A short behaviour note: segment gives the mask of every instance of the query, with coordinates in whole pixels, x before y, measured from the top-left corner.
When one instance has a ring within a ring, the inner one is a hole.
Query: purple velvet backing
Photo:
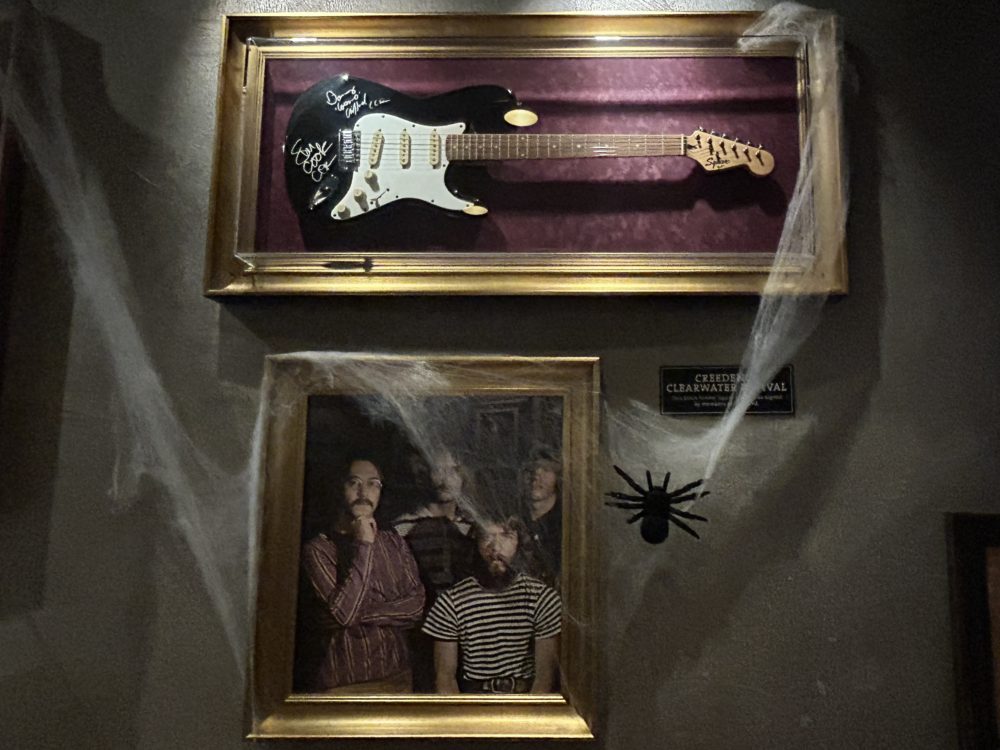
[[[265,81],[256,245],[258,251],[447,251],[520,252],[543,251],[612,252],[774,252],[799,166],[799,131],[796,64],[790,57],[729,57],[591,58],[469,59],[294,59],[269,61]],[[375,215],[331,226],[327,237],[306,243],[285,192],[281,146],[290,111],[300,93],[317,82],[343,72],[372,80],[413,96],[427,96],[474,84],[497,84],[513,90],[523,106],[539,114],[539,123],[525,132],[556,133],[655,133],[688,134],[700,126],[763,144],[776,158],[773,174],[759,179],[743,168],[710,174],[688,158],[599,158],[491,163],[488,179],[476,184],[477,196],[491,211],[486,217],[445,217],[442,211],[415,210],[410,227],[394,226]]]

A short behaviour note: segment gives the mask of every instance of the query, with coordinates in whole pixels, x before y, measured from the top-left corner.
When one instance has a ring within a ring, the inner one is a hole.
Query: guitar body
[[[318,214],[338,222],[362,216],[397,201],[421,201],[436,207],[475,214],[485,212],[473,198],[463,196],[453,184],[453,171],[468,168],[464,165],[449,165],[445,147],[445,136],[472,132],[499,133],[511,128],[503,117],[519,106],[512,92],[499,86],[474,86],[426,98],[411,97],[373,82],[343,74],[315,85],[300,97],[291,114],[284,144],[285,171],[288,194],[299,216],[308,217]]]
[[[700,128],[689,135],[654,134],[507,134],[512,126],[530,126],[538,120],[535,114],[521,108],[513,94],[501,86],[479,85],[425,98],[411,97],[374,82],[343,74],[313,86],[300,97],[291,113],[283,149],[288,193],[303,227],[355,219],[393,204],[411,202],[477,216],[487,212],[474,198],[463,195],[453,183],[455,169],[470,170],[470,161],[634,156],[638,157],[683,156],[693,159],[710,173],[742,167],[761,177],[772,172],[774,159],[763,147]]]

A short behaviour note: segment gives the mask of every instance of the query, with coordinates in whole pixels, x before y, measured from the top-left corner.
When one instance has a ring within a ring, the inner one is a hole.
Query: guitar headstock
[[[719,171],[744,166],[757,176],[765,176],[774,169],[774,157],[760,145],[753,145],[728,136],[699,128],[690,135],[685,137],[684,154],[698,162],[706,171]]]

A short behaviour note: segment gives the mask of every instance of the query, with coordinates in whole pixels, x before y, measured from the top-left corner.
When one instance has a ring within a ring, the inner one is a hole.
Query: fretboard
[[[644,134],[634,135],[608,134],[484,134],[446,135],[446,153],[448,160],[499,160],[600,157],[679,156],[684,154],[685,135]]]

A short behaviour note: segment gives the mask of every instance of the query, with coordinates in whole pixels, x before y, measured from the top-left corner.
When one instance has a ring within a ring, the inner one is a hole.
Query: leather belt
[[[460,682],[460,688],[462,692],[473,693],[526,693],[530,691],[532,682],[529,678],[509,677],[496,677],[485,680],[472,680],[463,678]]]

